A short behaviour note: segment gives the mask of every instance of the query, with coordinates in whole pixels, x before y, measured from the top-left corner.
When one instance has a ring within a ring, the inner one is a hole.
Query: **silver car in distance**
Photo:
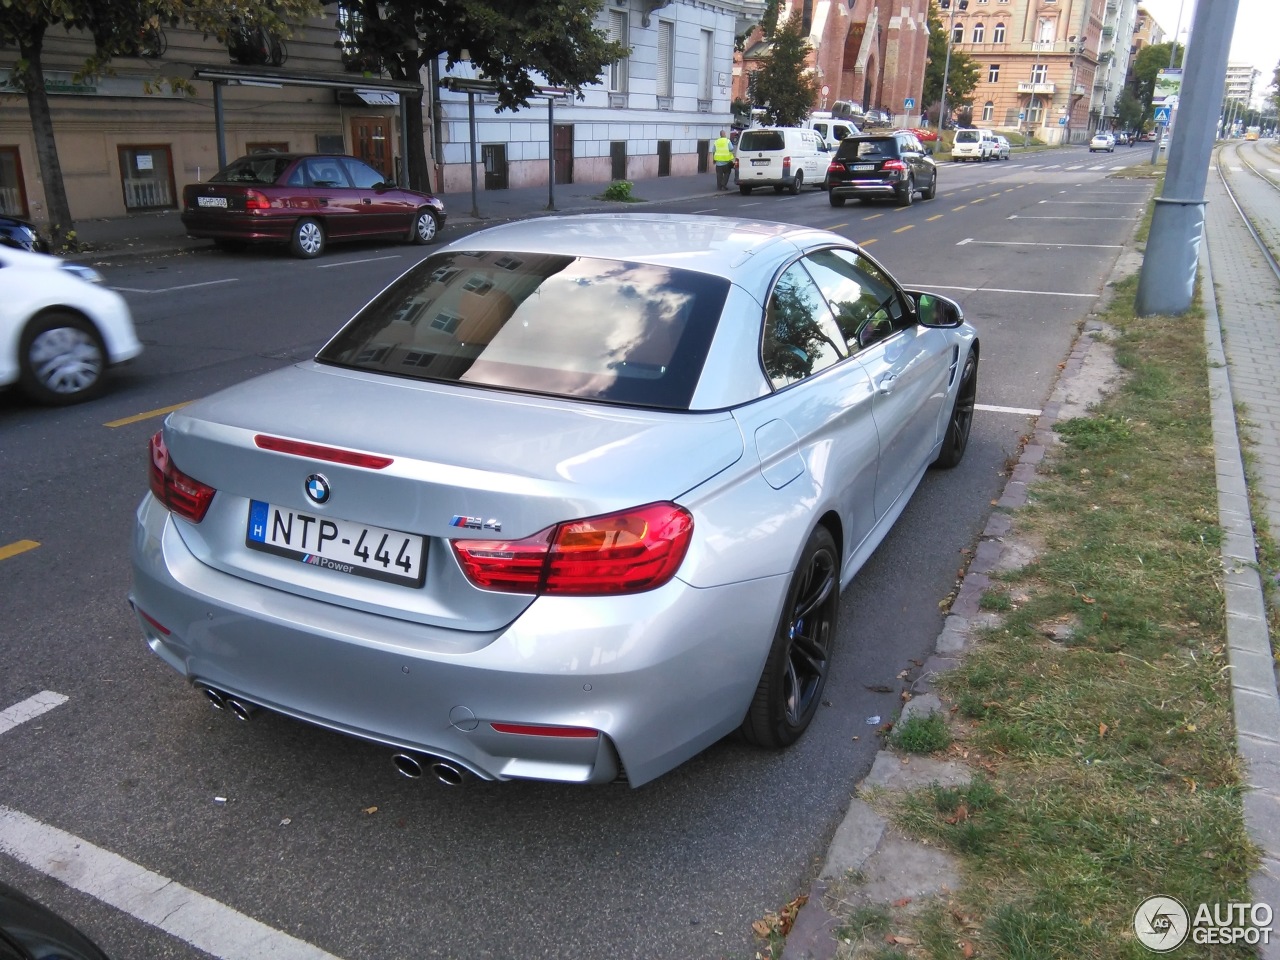
[[[150,649],[215,701],[246,718],[257,706],[393,748],[403,774],[433,769],[445,783],[464,777],[644,785],[736,729],[761,747],[784,748],[812,722],[835,654],[839,595],[897,518],[928,467],[958,464],[970,434],[977,385],[978,339],[952,300],[903,289],[856,245],[830,232],[784,224],[699,216],[624,214],[553,217],[495,226],[445,246],[378,293],[314,358],[223,391],[171,414],[150,443],[150,491],[137,510],[131,601]]]

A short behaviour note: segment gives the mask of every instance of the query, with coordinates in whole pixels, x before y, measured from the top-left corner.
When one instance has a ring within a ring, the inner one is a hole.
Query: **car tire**
[[[817,710],[830,670],[837,627],[840,593],[840,562],[835,540],[825,527],[818,526],[810,536],[792,576],[782,612],[760,680],[741,727],[745,740],[758,746],[779,748],[791,745],[805,732]]]
[[[934,199],[936,195],[936,172],[927,189],[923,188],[921,190],[921,198],[926,201]]]
[[[747,196],[751,195],[753,188],[747,185],[739,185],[739,191],[742,196]]]
[[[829,194],[829,204],[833,207],[844,207],[846,200],[846,198],[842,196],[837,196],[833,194]]]
[[[48,405],[65,405],[90,399],[100,393],[107,364],[107,353],[101,336],[93,323],[81,315],[64,310],[53,310],[34,318],[23,331],[19,347],[19,382],[26,395],[36,402]]]
[[[294,256],[307,259],[318,257],[324,251],[325,239],[324,229],[320,222],[311,218],[304,218],[296,223],[291,234],[290,249]]]
[[[793,178],[789,188],[790,195],[799,195],[803,186],[804,178],[803,170],[798,170]]]
[[[978,357],[971,350],[966,358],[956,396],[938,457],[934,462],[934,466],[943,469],[952,469],[960,463],[964,455],[971,430],[976,399],[978,366]]]
[[[912,205],[914,197],[915,189],[914,179],[910,177],[905,185],[905,190],[899,191],[898,198],[900,205],[904,206],[908,206]]]
[[[413,225],[413,235],[412,239],[415,244],[424,245],[434,242],[438,238],[439,230],[439,223],[434,213],[426,209],[417,211]]]

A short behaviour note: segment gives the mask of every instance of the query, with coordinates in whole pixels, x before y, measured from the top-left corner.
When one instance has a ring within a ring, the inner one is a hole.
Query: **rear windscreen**
[[[749,130],[742,133],[737,147],[741,151],[783,150],[785,146],[783,134],[779,131],[756,130],[756,131]]]
[[[852,160],[897,157],[897,147],[893,137],[887,138],[871,138],[847,139],[841,142],[836,155],[836,159],[845,161]]]
[[[647,407],[687,410],[729,289],[723,278],[663,266],[555,254],[484,252],[438,253],[404,275],[344,327],[316,356],[319,362],[424,380],[454,382]]]
[[[292,158],[267,154],[239,158],[210,178],[211,182],[253,183],[265,185],[274,184],[292,161]]]
[[[955,136],[955,142],[962,143],[974,143],[979,141],[980,135],[977,131],[959,131]]]

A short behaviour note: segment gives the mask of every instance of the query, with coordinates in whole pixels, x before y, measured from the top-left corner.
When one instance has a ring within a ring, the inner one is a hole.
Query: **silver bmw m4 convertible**
[[[898,516],[928,468],[957,465],[967,446],[975,403],[979,340],[952,300],[902,288],[856,245],[833,233],[784,224],[699,216],[622,214],[547,217],[493,227],[447,245],[391,283],[312,359],[230,388],[171,414],[150,443],[150,490],[137,510],[130,600],[150,649],[218,704],[245,716],[259,707],[390,747],[403,774],[599,783],[620,779],[641,786],[735,730],[762,747],[783,748],[803,734],[815,714],[835,653],[839,596]]]

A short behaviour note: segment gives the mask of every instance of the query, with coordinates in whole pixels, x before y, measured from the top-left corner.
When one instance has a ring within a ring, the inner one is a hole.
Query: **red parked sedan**
[[[423,244],[435,241],[447,218],[440,199],[384,181],[383,174],[357,158],[341,155],[260,153],[238,158],[206,182],[185,186],[181,219],[191,237],[211,239],[222,248],[236,249],[251,241],[287,242],[294,255],[305,258],[317,257],[330,241],[387,237]]]

